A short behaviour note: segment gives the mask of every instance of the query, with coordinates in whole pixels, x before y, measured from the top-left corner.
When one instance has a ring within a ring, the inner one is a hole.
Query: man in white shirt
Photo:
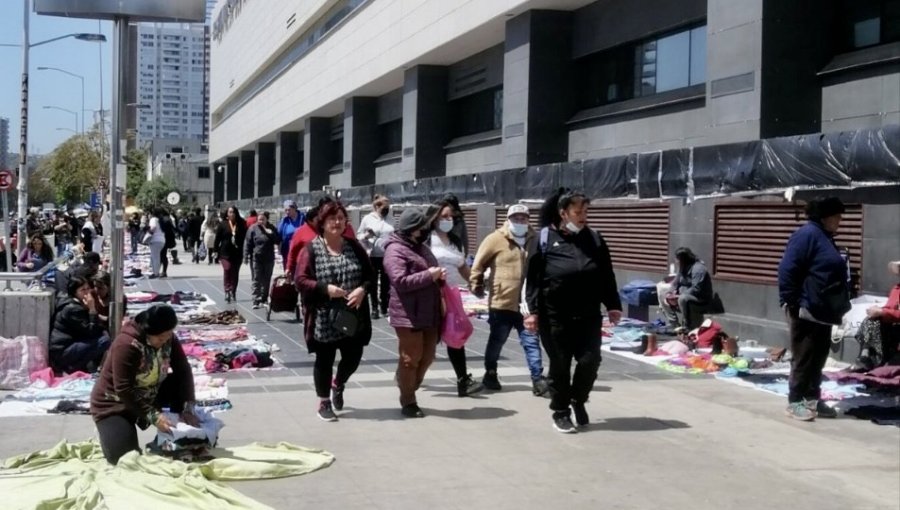
[[[357,233],[357,237],[366,249],[370,258],[378,284],[370,287],[370,297],[373,319],[378,319],[382,316],[387,316],[388,310],[390,285],[387,275],[384,270],[384,243],[390,234],[394,232],[392,221],[388,218],[390,213],[390,200],[386,197],[376,194],[373,204],[373,211],[362,218]]]

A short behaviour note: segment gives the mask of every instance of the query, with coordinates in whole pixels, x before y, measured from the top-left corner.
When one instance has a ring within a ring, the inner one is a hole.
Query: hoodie
[[[389,322],[392,327],[399,328],[426,329],[439,328],[441,324],[441,297],[440,282],[435,282],[428,269],[432,267],[438,267],[438,262],[427,245],[414,242],[406,236],[395,232],[389,236],[385,244],[384,269],[391,283],[389,311]]]
[[[166,393],[172,400],[164,404],[176,413],[183,411],[185,405],[194,401],[194,383],[191,368],[180,344],[174,336],[158,350],[147,344],[146,337],[134,322],[129,319],[111,345],[91,395],[91,413],[95,422],[114,415],[122,415],[135,422],[142,429],[146,429],[155,422],[162,409],[156,399],[164,380],[172,390]]]

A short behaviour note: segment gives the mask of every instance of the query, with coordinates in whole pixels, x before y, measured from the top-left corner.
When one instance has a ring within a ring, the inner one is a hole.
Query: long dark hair
[[[33,251],[33,245],[34,241],[38,239],[42,241],[42,247],[40,251],[37,255],[46,262],[52,261],[53,257],[53,253],[51,248],[42,234],[36,234],[31,237],[27,247]]]
[[[441,213],[444,209],[449,207],[454,216],[456,215],[456,210],[452,202],[446,198],[430,205],[426,211],[426,217],[428,221],[426,228],[427,239],[430,239],[430,232],[437,230],[437,223],[439,222]],[[454,230],[447,233],[448,238],[453,245],[461,252],[465,253],[462,240]]]

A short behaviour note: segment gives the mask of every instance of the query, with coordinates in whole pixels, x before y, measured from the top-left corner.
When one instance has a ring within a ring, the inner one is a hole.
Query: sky
[[[84,109],[99,110],[102,84],[103,108],[109,110],[111,102],[111,90],[112,22],[104,21],[90,20],[36,15],[31,11],[30,16],[30,38],[32,44],[63,35],[78,33],[102,33],[108,38],[106,43],[86,42],[69,38],[36,47],[30,50],[29,136],[28,150],[30,154],[46,154],[74,133],[56,128],[75,129],[75,117],[67,112],[42,107],[55,106],[78,112],[79,130],[81,121],[81,81],[77,78],[55,71],[37,71],[38,66],[55,67],[84,77]],[[0,47],[0,116],[10,119],[10,153],[18,153],[19,147],[22,53],[21,47]],[[0,44],[21,44],[23,35],[23,18],[24,0],[0,0]],[[92,123],[93,113],[89,111],[84,123],[86,130]]]

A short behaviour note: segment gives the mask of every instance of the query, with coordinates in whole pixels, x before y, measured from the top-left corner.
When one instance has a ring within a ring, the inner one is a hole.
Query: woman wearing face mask
[[[153,424],[162,432],[169,432],[176,424],[162,412],[166,408],[178,414],[180,421],[197,427],[198,421],[193,412],[194,384],[191,368],[179,342],[173,334],[178,322],[174,310],[167,305],[155,305],[125,323],[113,343],[91,394],[91,413],[98,430],[102,452],[109,463],[116,464],[122,455],[130,451],[140,451],[136,426],[144,430]]]
[[[526,286],[525,327],[533,331],[540,331],[540,337],[550,359],[550,379],[552,420],[555,429],[563,434],[577,431],[569,416],[573,409],[578,426],[583,427],[590,423],[585,407],[601,361],[600,349],[602,323],[601,305],[605,306],[611,323],[616,324],[621,318],[621,303],[608,247],[602,237],[587,226],[587,214],[590,200],[579,192],[565,192],[547,199],[542,210],[542,222],[545,226],[539,234],[537,246],[530,251]],[[573,375],[571,369],[573,360],[577,363]]]
[[[441,286],[447,278],[447,270],[440,267],[430,249],[424,244],[428,222],[424,214],[419,209],[409,208],[401,214],[398,224],[398,231],[390,235],[385,247],[385,268],[391,283],[389,324],[397,330],[399,358],[397,378],[403,415],[410,418],[422,418],[424,414],[417,404],[416,391],[424,379],[425,373],[434,360],[441,322]]]
[[[454,222],[452,205],[445,201],[441,201],[429,207],[426,216],[431,219],[430,223],[431,233],[429,241],[430,248],[438,263],[447,273],[446,284],[461,288],[468,288],[467,284],[470,274],[470,270],[466,263],[461,239],[453,233]],[[447,346],[447,353],[457,377],[457,389],[459,398],[480,392],[485,387],[473,379],[472,375],[467,372],[467,368],[465,347],[455,348]]]
[[[368,252],[371,262],[375,272],[377,285],[373,285],[370,289],[370,299],[372,306],[372,319],[378,319],[387,313],[389,300],[390,282],[384,270],[384,244],[390,234],[395,231],[391,221],[388,217],[390,212],[390,202],[388,198],[377,194],[373,203],[373,211],[362,218],[356,235]]]

